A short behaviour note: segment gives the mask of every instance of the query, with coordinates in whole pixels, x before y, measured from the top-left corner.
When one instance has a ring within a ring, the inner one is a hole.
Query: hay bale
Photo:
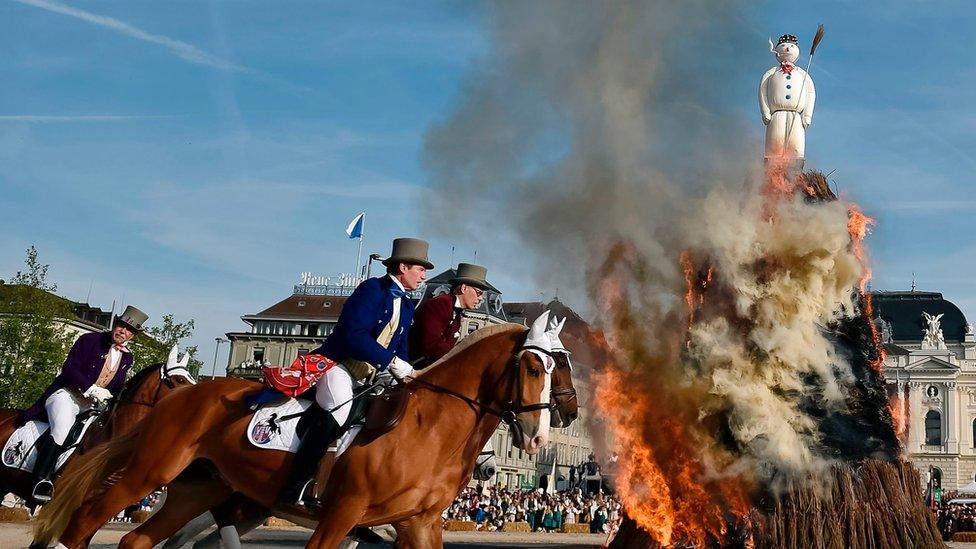
[[[30,519],[30,515],[27,509],[20,507],[0,507],[0,522],[28,522]]]
[[[272,528],[294,528],[299,526],[294,523],[289,521],[281,518],[272,516],[266,521],[265,526]]]
[[[952,542],[962,542],[971,543],[976,542],[976,532],[957,532],[952,535]]]
[[[577,534],[590,534],[590,528],[589,524],[577,523],[570,523],[568,524],[564,524],[560,530],[560,532],[564,533]]]
[[[507,522],[503,523],[501,530],[503,532],[512,532],[527,533],[531,531],[530,526],[527,522],[522,521],[520,522]]]
[[[476,531],[476,525],[474,522],[466,521],[446,521],[444,524],[444,531]]]
[[[148,511],[139,510],[132,513],[130,518],[132,523],[143,523],[148,519],[152,512]]]

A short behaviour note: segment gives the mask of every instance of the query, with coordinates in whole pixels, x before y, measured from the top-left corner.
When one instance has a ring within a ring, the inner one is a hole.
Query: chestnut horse
[[[472,334],[445,358],[406,384],[413,392],[402,421],[388,433],[373,439],[360,436],[336,463],[323,500],[330,503],[318,514],[319,523],[307,547],[320,548],[335,547],[353,527],[393,523],[401,548],[441,546],[441,513],[469,480],[479,453],[502,419],[511,427],[516,445],[534,455],[548,442],[550,374],[555,365],[545,333],[548,314],[542,315],[529,330],[520,325],[497,325]],[[35,521],[35,546],[44,546],[57,536],[64,547],[83,547],[84,541],[127,504],[172,481],[195,460],[206,460],[217,472],[224,486],[203,490],[191,501],[157,520],[153,529],[126,534],[119,546],[152,548],[191,518],[225,500],[235,491],[270,508],[286,479],[293,454],[264,450],[251,446],[244,437],[251,414],[244,399],[261,386],[254,382],[228,378],[181,391],[160,403],[131,436],[100,446],[85,456],[62,477],[60,489]]]
[[[139,372],[126,382],[118,398],[113,401],[109,409],[89,427],[79,444],[74,455],[82,454],[102,442],[130,432],[137,423],[146,416],[159,400],[180,386],[196,383],[185,369],[176,367],[173,355],[168,363],[149,366]],[[25,500],[29,500],[34,486],[32,474],[15,468],[0,466],[0,498],[3,494],[12,493]],[[11,409],[0,409],[0,449],[16,429],[16,419],[20,411]]]
[[[223,536],[244,535],[262,523],[275,512],[239,494],[235,494],[231,499],[196,518],[167,540],[162,549],[177,549],[216,523],[217,530],[195,544],[193,548],[218,547]],[[572,376],[572,365],[569,352],[553,350],[552,354],[556,366],[552,373],[551,410],[551,428],[568,428],[578,417],[578,399]],[[488,480],[495,473],[494,452],[480,452],[475,471],[475,480]],[[181,478],[170,484],[167,499],[164,505],[180,505],[187,498],[181,494],[187,488]],[[289,509],[288,519],[314,528],[315,519],[311,515],[302,519],[291,514],[295,511]],[[230,534],[222,531],[229,526],[236,527]],[[152,523],[139,528],[152,529]],[[551,325],[550,332],[555,328]]]

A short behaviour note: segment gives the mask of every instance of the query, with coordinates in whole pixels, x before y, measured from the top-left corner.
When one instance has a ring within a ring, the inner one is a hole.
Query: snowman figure
[[[796,36],[787,34],[780,37],[774,48],[770,40],[771,51],[780,63],[764,73],[759,88],[759,106],[763,122],[766,126],[765,147],[765,158],[787,157],[792,160],[797,160],[802,164],[805,146],[805,130],[812,122],[815,99],[814,83],[806,71],[795,64],[800,54]]]

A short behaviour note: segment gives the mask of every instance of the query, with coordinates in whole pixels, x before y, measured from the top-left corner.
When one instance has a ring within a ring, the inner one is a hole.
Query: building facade
[[[261,366],[289,365],[297,357],[316,349],[334,329],[343,306],[354,288],[354,283],[315,285],[305,283],[295,286],[292,295],[257,313],[241,316],[248,329],[225,334],[231,343],[227,369],[228,376],[262,380]],[[574,382],[578,393],[580,418],[567,428],[550,430],[550,445],[534,457],[513,446],[510,432],[505,424],[500,425],[493,436],[498,472],[494,482],[508,488],[531,489],[554,481],[559,489],[576,480],[576,467],[587,460],[594,447],[585,428],[589,419],[586,376],[574,374]],[[578,314],[555,299],[549,303],[504,303],[499,290],[490,286],[478,309],[463,311],[461,331],[463,337],[482,327],[503,322],[512,322],[528,325],[548,308],[560,318],[567,317],[562,339],[572,354],[574,372],[587,372],[591,363],[585,347],[587,324]],[[426,284],[411,296],[417,303],[450,290],[449,282],[456,274],[453,268],[429,279]]]
[[[933,480],[947,490],[952,490],[976,480],[976,339],[972,327],[958,307],[936,292],[877,292],[873,294],[875,320],[886,351],[884,370],[896,422],[908,459],[920,472],[924,482],[931,472]]]

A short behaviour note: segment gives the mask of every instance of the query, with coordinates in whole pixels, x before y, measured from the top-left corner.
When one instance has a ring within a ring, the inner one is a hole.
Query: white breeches
[[[322,409],[331,412],[335,420],[341,427],[348,419],[351,408],[351,400],[353,396],[353,380],[350,374],[341,364],[337,365],[327,370],[325,374],[316,384],[315,400]],[[332,409],[341,403],[342,406],[332,411]]]
[[[62,446],[65,442],[78,414],[92,407],[86,402],[76,397],[66,389],[60,389],[47,398],[45,402],[45,409],[47,413],[50,429],[54,442]]]
[[[805,151],[805,130],[803,126],[800,113],[794,111],[780,110],[772,113],[769,123],[766,128],[765,145],[765,157],[776,157],[785,154],[794,158],[803,159]]]
[[[329,369],[317,383],[315,397],[317,404],[323,409],[327,411],[341,404],[343,404],[331,413],[336,421],[342,427],[348,421],[351,410],[354,391],[362,388],[362,383],[356,383],[344,366],[338,364],[334,367]],[[337,439],[330,448],[335,450],[338,457],[346,450],[361,430],[363,425],[353,425]],[[389,385],[392,381],[392,377],[384,371],[377,376],[384,383]]]

